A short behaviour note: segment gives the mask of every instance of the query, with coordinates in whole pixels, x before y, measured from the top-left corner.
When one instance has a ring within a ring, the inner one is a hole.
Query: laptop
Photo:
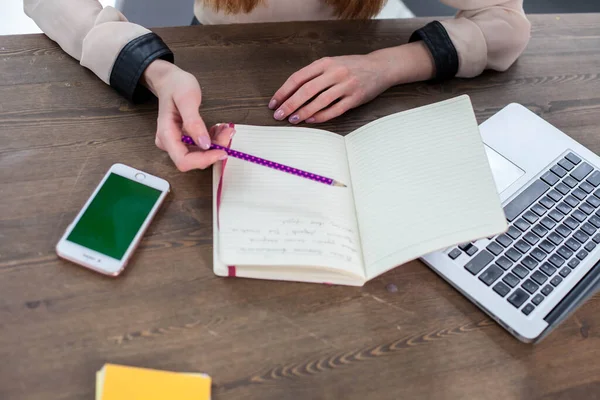
[[[429,254],[421,260],[519,340],[528,343],[538,343],[593,294],[600,284],[600,157],[521,105],[510,104],[479,126],[496,185],[509,225],[508,231],[503,234]]]

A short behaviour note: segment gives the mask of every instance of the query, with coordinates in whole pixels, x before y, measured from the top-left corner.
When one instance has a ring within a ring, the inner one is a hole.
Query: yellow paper
[[[96,400],[164,400],[168,399],[187,400],[210,400],[211,378],[205,374],[179,373],[110,364],[106,364],[103,369],[96,374]]]

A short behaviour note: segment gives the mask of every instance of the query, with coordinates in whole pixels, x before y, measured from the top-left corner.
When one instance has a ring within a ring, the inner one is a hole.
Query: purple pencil
[[[322,176],[298,169],[264,159],[234,150],[227,147],[221,146],[213,143],[209,149],[224,150],[228,155],[228,156],[236,158],[274,169],[294,175],[331,186],[346,187],[346,185],[333,179]],[[196,146],[192,138],[183,134],[181,140],[185,144]]]

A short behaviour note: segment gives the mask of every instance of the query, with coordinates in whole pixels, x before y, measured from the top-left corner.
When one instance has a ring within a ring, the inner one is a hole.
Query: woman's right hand
[[[208,150],[212,142],[226,147],[234,129],[211,129],[210,135],[199,113],[202,97],[200,85],[194,76],[171,63],[161,60],[156,60],[150,64],[144,73],[143,82],[159,99],[159,111],[155,144],[161,149],[167,152],[178,169],[183,172],[195,169],[205,169],[218,161],[226,158],[227,154],[221,150]],[[192,151],[180,140],[183,133],[192,138],[201,151]]]

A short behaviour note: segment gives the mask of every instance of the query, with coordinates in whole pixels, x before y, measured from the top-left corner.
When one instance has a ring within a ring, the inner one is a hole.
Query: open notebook
[[[297,127],[264,127],[236,125],[236,134],[231,145],[234,149],[331,178],[346,184],[347,188],[329,186],[233,158],[213,168],[214,270],[216,275],[279,280],[340,284],[361,286],[367,281],[397,266],[432,252],[461,243],[505,232],[507,225],[485,152],[469,97],[461,96],[449,100],[391,115],[367,124],[344,137],[327,131]]]

